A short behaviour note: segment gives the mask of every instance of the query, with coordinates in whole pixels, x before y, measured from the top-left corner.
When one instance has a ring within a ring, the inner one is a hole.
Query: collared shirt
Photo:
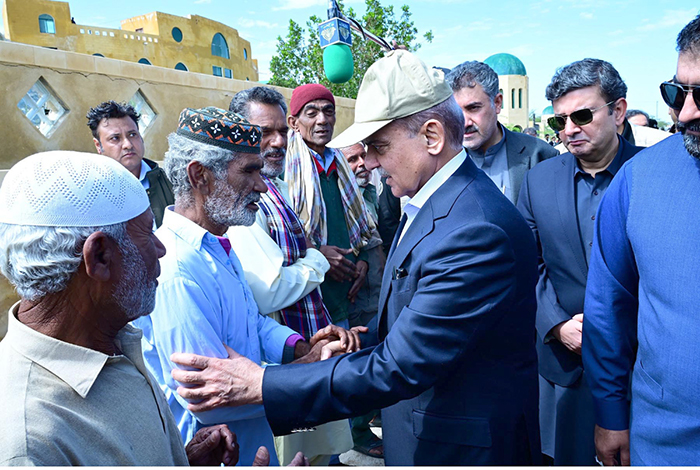
[[[511,187],[507,158],[506,135],[501,124],[497,123],[503,135],[499,142],[489,148],[483,153],[478,150],[469,150],[468,154],[478,168],[485,172],[494,183],[509,200],[513,201]]]
[[[230,227],[227,234],[244,270],[246,278],[261,313],[270,315],[281,323],[279,310],[295,303],[320,286],[330,266],[324,255],[314,248],[307,248],[306,256],[300,257],[292,265],[284,266],[284,255],[279,247],[271,237],[268,218],[263,210],[258,210],[256,214],[256,222],[249,227],[243,226]],[[288,190],[287,183],[275,177],[272,182],[288,203]]]
[[[597,173],[594,177],[582,170],[578,161],[576,163],[576,168],[574,172],[574,192],[580,239],[586,255],[587,264],[590,260],[591,250],[592,245],[596,213],[601,200],[610,183],[622,164],[622,145],[619,141],[620,137],[618,135],[618,150],[612,161],[606,169]]]
[[[139,180],[141,183],[144,189],[147,190],[150,188],[150,183],[146,175],[151,169],[146,162],[142,159],[141,167],[140,171]]]
[[[463,150],[445,164],[439,171],[434,174],[404,207],[404,211],[407,217],[407,220],[401,233],[398,244],[400,243],[404,235],[423,206],[428,200],[454,173],[464,162],[467,157],[466,152]]]
[[[324,149],[324,155],[322,156],[313,150],[309,146],[309,150],[311,154],[321,167],[324,171],[328,173],[332,163],[335,161],[336,153],[340,151],[328,147]]]
[[[3,411],[3,423],[0,427],[0,465],[25,466],[38,465],[61,466],[162,466],[187,465],[188,461],[176,424],[159,387],[144,365],[141,349],[141,332],[127,325],[117,335],[116,342],[123,355],[111,356],[44,335],[19,322],[15,316],[19,306],[17,302],[8,314],[8,334],[0,344],[0,399]]]
[[[286,340],[296,332],[260,314],[244,276],[244,272],[234,252],[227,254],[217,238],[202,227],[173,211],[173,205],[165,210],[163,225],[155,233],[167,249],[166,255],[160,260],[161,268],[156,296],[156,305],[152,314],[134,321],[144,331],[143,346],[146,364],[164,390],[184,442],[188,442],[198,429],[208,425],[225,423],[237,434],[240,447],[240,465],[251,465],[257,448],[262,445],[273,446],[273,438],[261,404],[238,407],[223,407],[207,412],[193,414],[187,410],[187,402],[176,393],[178,384],[171,378],[171,371],[176,365],[169,360],[173,352],[185,352],[220,358],[228,357],[224,344],[255,362],[281,363]],[[271,460],[276,461],[273,451]]]

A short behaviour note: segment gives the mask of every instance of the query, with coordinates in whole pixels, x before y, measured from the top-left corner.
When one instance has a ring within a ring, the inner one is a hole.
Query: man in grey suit
[[[593,402],[581,361],[581,347],[584,298],[597,207],[613,178],[623,163],[640,150],[617,134],[617,126],[625,120],[627,86],[610,63],[596,59],[584,59],[558,70],[546,90],[546,96],[552,103],[556,115],[550,119],[550,127],[558,132],[570,151],[536,166],[523,180],[517,206],[532,229],[538,245],[539,257],[539,280],[537,286],[537,343],[540,379],[540,423],[543,454],[552,459],[555,465],[594,465],[595,450],[593,441],[594,421]]]
[[[497,121],[503,102],[503,95],[499,91],[498,75],[486,64],[476,61],[467,61],[454,68],[444,77],[452,88],[453,94],[465,117],[465,126],[463,145],[476,166],[485,172],[502,192],[512,203],[516,205],[523,177],[526,172],[541,161],[557,155],[558,151],[540,139],[524,134],[510,131]]]

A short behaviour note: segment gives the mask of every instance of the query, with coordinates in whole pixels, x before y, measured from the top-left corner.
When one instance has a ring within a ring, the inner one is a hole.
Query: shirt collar
[[[618,139],[618,149],[615,156],[612,161],[608,166],[603,172],[608,172],[614,177],[623,164],[622,157],[623,148],[624,144],[623,139],[620,135],[617,135]],[[578,159],[575,159],[575,167],[574,176],[580,174],[589,175],[581,169]]]
[[[467,156],[464,149],[449,161],[425,183],[425,185],[409,200],[404,209],[408,213],[417,213],[427,201],[464,162]]]
[[[324,173],[330,174],[334,171],[337,171],[337,166],[335,161],[336,155],[336,150],[328,147],[325,148],[323,157],[321,157],[319,153],[307,146],[311,154],[314,158],[314,162],[316,165],[318,173]],[[327,171],[323,168],[328,166]],[[329,160],[331,163],[329,164]]]
[[[144,158],[143,160],[142,158],[141,167],[139,178],[139,181],[143,181],[145,179],[146,175],[150,169]]]
[[[208,251],[213,255],[225,260],[230,257],[216,236],[189,219],[179,214],[174,211],[174,206],[168,206],[164,212],[163,222],[159,230],[166,229],[171,231],[196,250],[201,250],[203,244],[209,247]],[[227,239],[228,235],[224,234]]]
[[[473,157],[482,158],[492,156],[497,154],[505,144],[506,138],[506,133],[501,123],[497,121],[497,125],[501,130],[502,136],[499,142],[488,148],[484,153],[479,150],[469,150],[469,155]]]
[[[9,311],[8,320],[8,333],[4,340],[17,352],[55,375],[76,391],[82,398],[86,397],[106,363],[114,358],[97,351],[62,341],[43,334],[21,323],[15,316],[20,306],[18,301]],[[127,324],[117,335],[116,342],[126,357],[130,359],[143,372],[144,368],[141,347],[141,331]]]

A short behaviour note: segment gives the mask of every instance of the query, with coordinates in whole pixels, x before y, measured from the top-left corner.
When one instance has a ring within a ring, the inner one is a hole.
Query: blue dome
[[[524,76],[527,75],[524,64],[515,56],[507,53],[499,53],[489,57],[483,62],[488,65],[499,75],[520,75]]]
[[[542,114],[543,115],[554,115],[553,107],[550,105],[543,109]]]

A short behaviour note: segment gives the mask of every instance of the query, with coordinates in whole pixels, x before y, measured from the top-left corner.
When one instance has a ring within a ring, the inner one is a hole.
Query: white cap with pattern
[[[141,183],[125,168],[113,159],[100,155],[69,151],[51,151],[32,155],[15,164],[5,177],[0,188],[0,222],[17,225],[84,227],[109,225],[125,222],[138,216],[149,208],[149,199]]]

